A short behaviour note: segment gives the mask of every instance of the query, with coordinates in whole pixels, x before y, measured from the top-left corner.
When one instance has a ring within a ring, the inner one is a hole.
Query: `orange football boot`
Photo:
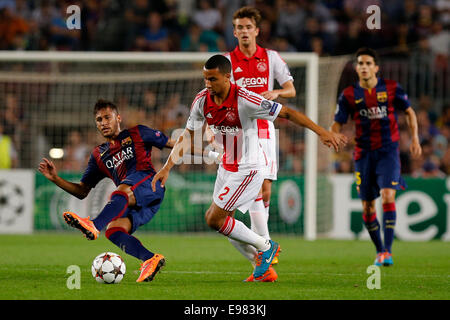
[[[85,236],[88,240],[93,240],[97,239],[100,232],[97,229],[92,221],[91,221],[89,215],[87,218],[83,218],[72,212],[64,212],[63,217],[68,225],[75,228],[79,229]]]
[[[143,281],[147,282],[152,281],[157,273],[165,264],[165,259],[163,255],[159,254],[155,254],[153,257],[147,260],[141,264],[141,273],[139,277],[136,281],[137,282],[143,282]]]
[[[271,265],[264,275],[257,280],[254,279],[253,273],[245,280],[243,281],[246,282],[273,282],[277,280],[278,276],[275,270]]]

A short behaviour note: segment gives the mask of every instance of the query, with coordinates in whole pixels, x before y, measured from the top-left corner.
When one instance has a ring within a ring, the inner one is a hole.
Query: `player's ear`
[[[255,33],[256,31],[256,38],[259,34],[259,30],[260,31],[259,27],[256,27]]]
[[[122,120],[120,114],[117,114],[117,120],[119,124],[120,124]]]

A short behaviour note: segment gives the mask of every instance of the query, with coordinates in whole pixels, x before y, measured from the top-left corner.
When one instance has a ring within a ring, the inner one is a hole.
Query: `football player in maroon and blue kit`
[[[395,81],[376,77],[379,69],[377,52],[369,48],[360,48],[356,54],[356,71],[358,75],[359,81],[353,85],[345,88],[339,97],[333,124],[331,128],[333,132],[341,132],[342,125],[351,117],[355,124],[355,135],[356,145],[354,151],[355,173],[358,192],[362,202],[364,223],[376,248],[377,256],[374,264],[378,266],[388,266],[393,265],[392,248],[396,218],[395,200],[396,190],[404,189],[406,186],[401,176],[401,168],[399,154],[399,131],[396,112],[401,111],[405,113],[411,137],[410,151],[413,157],[419,157],[422,151],[419,141],[416,114],[411,106],[407,95],[399,84]],[[384,243],[381,239],[380,225],[377,219],[374,200],[382,194]]]
[[[140,275],[136,282],[151,281],[165,263],[165,259],[163,255],[152,252],[145,248],[141,242],[132,235],[138,227],[147,223],[151,220],[158,210],[164,197],[165,188],[157,183],[154,192],[151,187],[151,182],[156,172],[152,164],[151,157],[152,147],[163,148],[172,148],[175,142],[167,137],[161,132],[142,125],[123,130],[120,129],[121,117],[116,107],[112,102],[104,100],[98,100],[94,108],[94,115],[97,128],[106,141],[93,149],[86,169],[79,183],[70,182],[58,176],[56,168],[52,162],[44,158],[39,165],[39,171],[48,179],[64,190],[80,199],[84,199],[102,178],[110,178],[118,188],[110,195],[110,200],[95,219],[83,218],[72,212],[64,212],[63,217],[69,225],[82,231],[88,240],[95,240],[102,229],[106,227],[105,236],[112,242],[127,253],[143,261]]]

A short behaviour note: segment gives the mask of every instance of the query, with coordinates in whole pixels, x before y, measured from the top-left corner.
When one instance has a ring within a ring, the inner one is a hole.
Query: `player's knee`
[[[218,217],[214,212],[212,208],[208,209],[205,215],[205,220],[208,226],[213,229],[215,230],[219,230],[223,224],[224,222],[225,221],[221,221],[220,217]]]
[[[363,214],[362,214],[364,222],[372,221],[376,215],[375,203],[371,201],[364,201],[363,204]]]
[[[118,219],[113,221],[108,224],[106,229],[105,236],[109,239],[114,233],[118,232],[129,233],[131,230],[131,223],[129,219],[127,218],[120,218]]]
[[[212,228],[213,228],[214,222],[212,211],[211,209],[208,209],[205,214],[205,220],[208,226]]]
[[[135,205],[136,204],[136,200],[134,196],[134,194],[131,188],[131,186],[124,184],[120,184],[122,185],[119,185],[115,192],[120,193],[126,194],[128,199],[128,205],[131,206]]]
[[[382,198],[382,204],[391,203],[395,202],[395,198],[396,190],[392,189],[383,189],[379,191],[381,192],[380,193]]]

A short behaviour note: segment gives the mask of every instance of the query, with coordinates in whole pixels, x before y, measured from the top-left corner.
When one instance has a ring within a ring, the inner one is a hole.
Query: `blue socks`
[[[363,213],[363,218],[366,228],[367,229],[372,240],[376,248],[377,253],[379,253],[383,252],[383,246],[381,238],[380,227],[380,225],[377,219],[376,214],[375,212],[371,213]]]
[[[105,206],[98,216],[92,220],[97,230],[101,231],[105,227],[113,220],[120,218],[124,214],[128,207],[128,195],[125,193],[120,191],[116,191],[111,194],[110,200]]]
[[[106,237],[123,251],[128,254],[133,256],[143,261],[145,261],[153,257],[155,254],[146,249],[138,239],[131,235],[127,233],[125,229],[118,227],[114,227],[106,230]]]
[[[385,250],[391,253],[392,244],[394,239],[394,231],[396,220],[396,212],[395,203],[385,203],[387,204],[383,204],[383,218],[384,240],[384,244]]]
[[[131,255],[143,261],[145,261],[153,257],[154,253],[147,250],[138,239],[131,235],[124,229],[120,227],[113,227],[108,229],[107,229],[105,234],[108,239],[126,253]],[[110,201],[105,206],[98,216],[92,220],[95,226],[99,231],[106,227],[110,222],[123,216],[128,208],[128,195],[125,193],[120,191],[116,191],[111,194]]]

